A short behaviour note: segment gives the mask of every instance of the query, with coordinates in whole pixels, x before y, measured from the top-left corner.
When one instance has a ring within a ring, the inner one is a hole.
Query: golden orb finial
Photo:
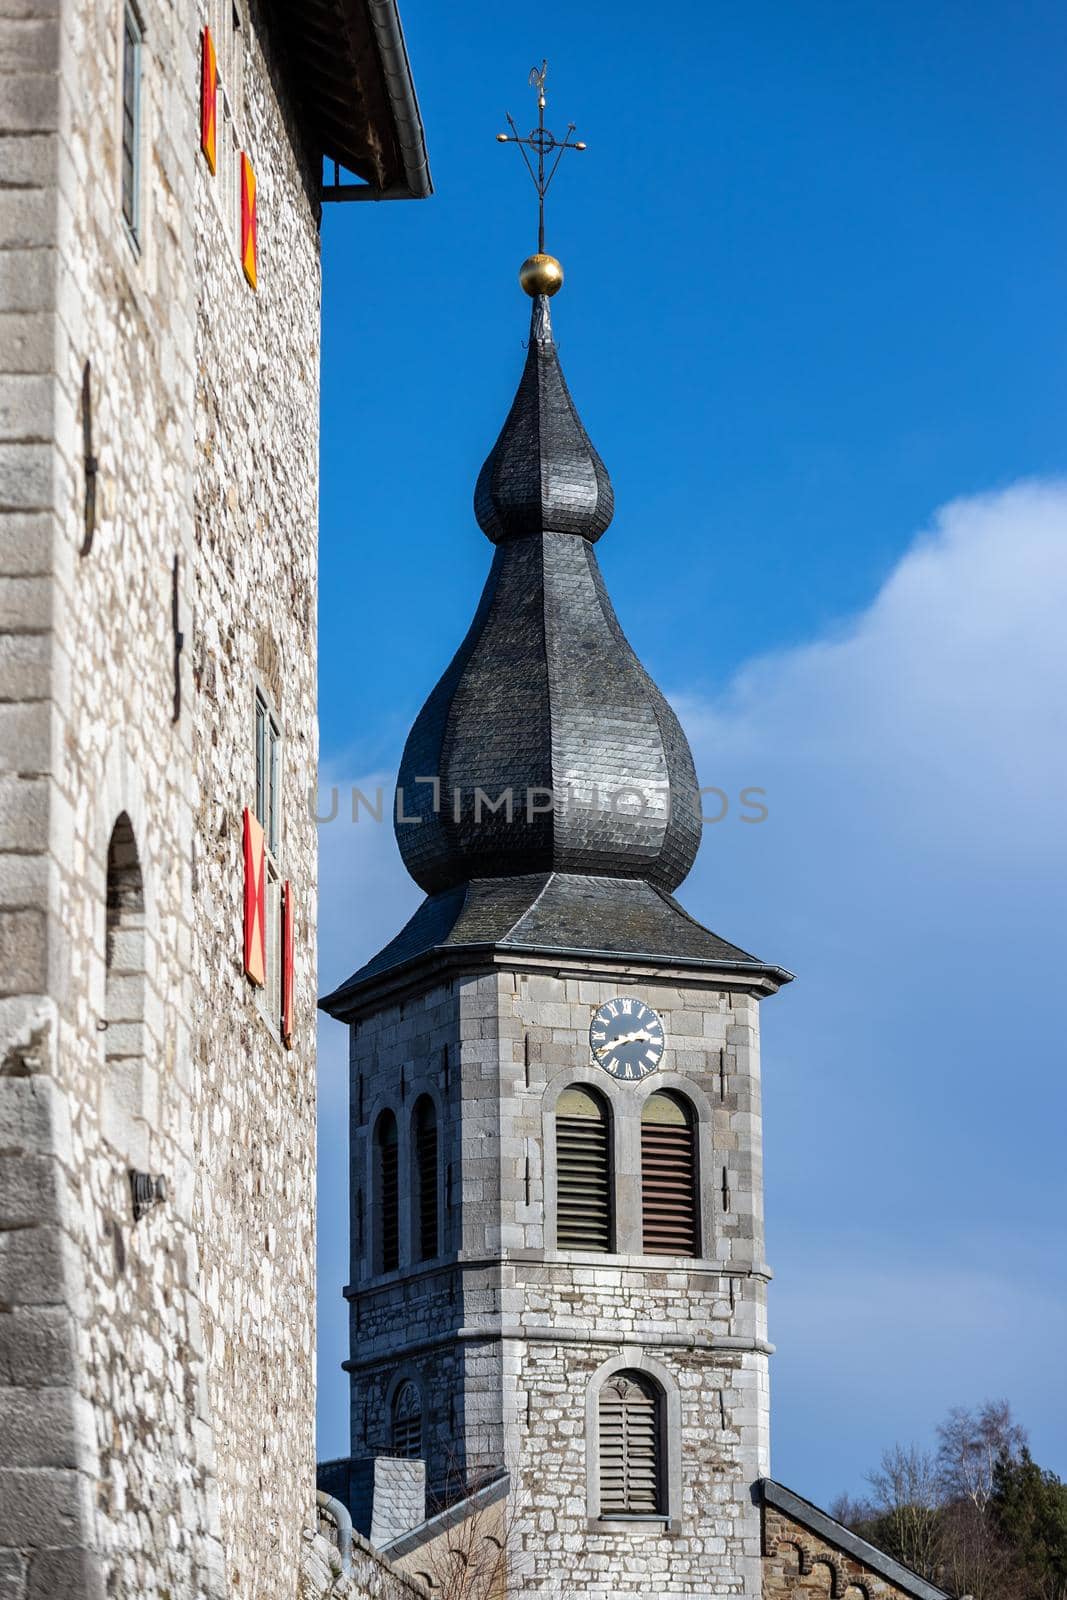
[[[561,288],[564,280],[564,272],[561,263],[553,256],[542,252],[538,252],[526,259],[519,270],[520,285],[527,295],[533,298],[541,295],[552,296]]]

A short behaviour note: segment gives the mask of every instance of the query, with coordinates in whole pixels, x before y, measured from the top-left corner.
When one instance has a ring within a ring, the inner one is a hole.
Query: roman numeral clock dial
[[[617,1079],[624,1081],[638,1081],[657,1068],[662,1057],[665,1045],[663,1024],[656,1011],[634,997],[619,997],[607,1001],[595,1012],[590,1029],[590,1047],[594,1061]]]

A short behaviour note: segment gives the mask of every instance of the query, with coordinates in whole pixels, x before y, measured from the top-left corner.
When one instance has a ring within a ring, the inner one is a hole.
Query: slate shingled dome
[[[690,749],[674,713],[640,664],[619,626],[591,547],[612,519],[613,498],[609,477],[581,424],[560,370],[546,298],[534,302],[529,351],[519,389],[501,434],[479,477],[474,506],[481,526],[496,546],[492,568],[468,636],[420,713],[406,744],[398,780],[404,804],[395,828],[405,865],[416,882],[431,895],[474,879],[556,872],[641,881],[670,892],[688,875],[701,837],[697,783]]]

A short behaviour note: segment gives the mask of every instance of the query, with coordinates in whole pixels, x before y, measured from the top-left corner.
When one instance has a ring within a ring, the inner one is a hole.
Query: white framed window
[[[139,15],[134,6],[127,0],[123,13],[121,73],[120,193],[122,218],[129,238],[135,250],[140,251],[142,223],[142,92],[144,29]]]
[[[255,814],[264,831],[265,858],[264,910],[265,916],[266,982],[258,992],[261,1009],[274,1031],[280,1031],[282,1003],[282,880],[281,863],[282,841],[282,736],[280,720],[264,691],[258,687],[255,694]]]
[[[212,188],[220,213],[229,252],[235,264],[240,264],[241,232],[240,209],[240,157],[242,146],[246,33],[241,8],[232,0],[210,0],[209,23],[215,45],[218,76],[216,112],[216,181]]]

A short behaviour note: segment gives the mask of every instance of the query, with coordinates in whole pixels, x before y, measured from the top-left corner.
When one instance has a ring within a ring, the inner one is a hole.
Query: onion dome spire
[[[607,472],[586,433],[562,376],[545,295],[534,300],[530,348],[513,406],[479,477],[474,509],[496,551],[482,600],[464,643],[414,724],[401,762],[396,830],[404,862],[413,878],[431,895],[475,879],[558,872],[637,880],[669,891],[684,879],[692,864],[700,838],[698,791],[691,752],[674,713],[639,662],[619,626],[592,548],[611,520],[614,499]]]
[[[524,139],[513,124],[501,141],[517,143],[539,194],[538,250],[520,269],[520,283],[533,300],[529,348],[514,402],[477,481],[473,509],[495,550],[485,588],[465,639],[416,719],[402,755],[394,815],[401,858],[427,897],[400,934],[321,1003],[334,1016],[354,1020],[384,992],[396,992],[420,963],[483,960],[486,951],[589,954],[611,959],[633,955],[707,969],[727,967],[757,988],[772,990],[789,977],[697,924],[671,896],[693,865],[701,833],[699,794],[692,755],[678,719],[626,641],[600,574],[594,547],[613,519],[614,501],[609,475],[585,430],[565,382],[552,332],[549,299],[563,285],[562,265],[544,251],[544,196],[564,151],[586,148],[568,134],[559,141],[544,127],[544,64],[529,77],[538,94],[539,125]]]

